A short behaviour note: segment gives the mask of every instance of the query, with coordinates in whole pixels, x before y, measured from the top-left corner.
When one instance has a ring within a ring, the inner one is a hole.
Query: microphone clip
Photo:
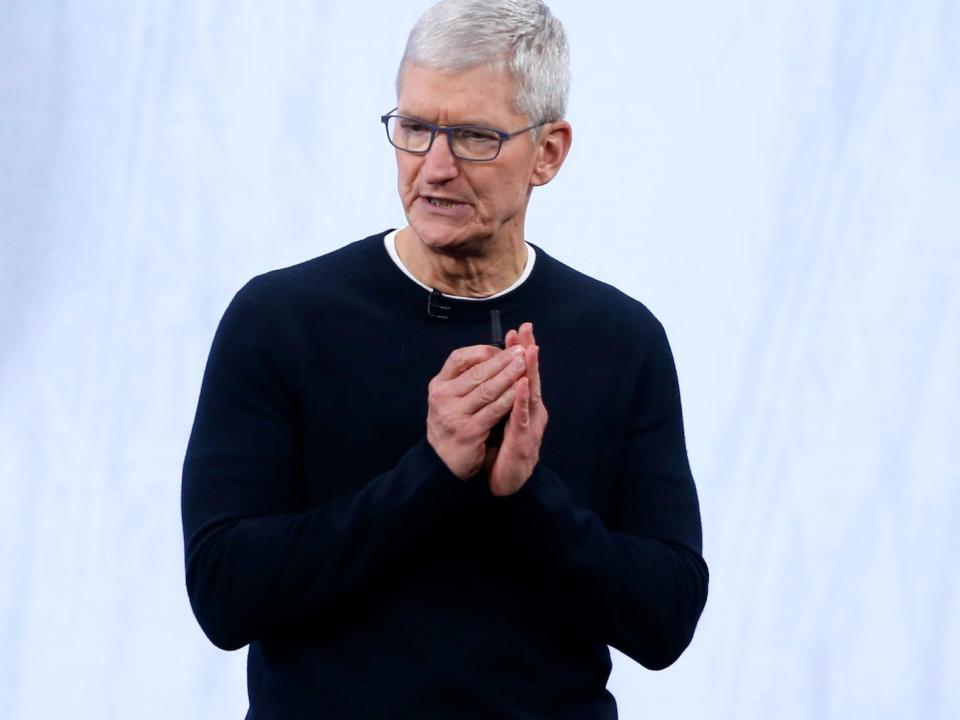
[[[449,313],[451,306],[442,304],[441,301],[443,296],[438,290],[432,289],[427,298],[427,314],[431,317],[445,320],[449,318]]]

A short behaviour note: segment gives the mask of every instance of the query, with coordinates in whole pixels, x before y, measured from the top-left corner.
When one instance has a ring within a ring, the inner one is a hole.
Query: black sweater
[[[702,556],[698,500],[687,460],[675,366],[662,326],[641,303],[558,262],[539,248],[531,277],[507,295],[486,301],[444,299],[449,319],[427,316],[427,292],[407,278],[386,254],[381,233],[304,263],[258,276],[237,292],[219,324],[209,356],[183,470],[182,503],[188,595],[199,623],[214,645],[230,651],[248,645],[249,718],[615,718],[617,705],[605,687],[610,670],[609,644],[652,670],[671,665],[689,643],[706,599],[708,575]],[[456,347],[490,342],[490,308],[499,308],[504,330],[532,320],[541,350],[542,389],[549,417],[537,468],[520,492],[504,498],[492,496],[482,476],[463,482],[451,473],[426,441],[427,384]]]

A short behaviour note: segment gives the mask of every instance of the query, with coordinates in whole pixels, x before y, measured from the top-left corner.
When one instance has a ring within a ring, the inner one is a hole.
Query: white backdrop
[[[568,27],[574,73],[569,117],[576,131],[571,157],[555,183],[534,193],[527,237],[563,260],[645,301],[666,326],[678,364],[691,462],[700,492],[711,593],[694,643],[673,668],[652,674],[617,653],[611,684],[624,718],[960,718],[960,372],[960,4],[954,0],[846,0],[596,3],[555,0],[551,6]],[[408,28],[428,3],[252,2],[1,0],[0,16],[0,718],[242,718],[246,709],[244,652],[222,653],[207,642],[192,617],[184,588],[179,493],[181,465],[213,330],[233,293],[253,275],[315,256],[403,221],[392,154],[377,118],[394,104],[392,81]]]

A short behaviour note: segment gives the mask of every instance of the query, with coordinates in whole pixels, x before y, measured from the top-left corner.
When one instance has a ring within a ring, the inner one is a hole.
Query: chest
[[[384,328],[332,343],[329,338],[316,344],[301,372],[305,373],[302,392],[304,495],[309,505],[352,493],[394,466],[402,455],[425,435],[428,385],[454,348],[489,342],[489,326],[478,323],[453,326],[428,325],[405,332]],[[563,479],[575,500],[599,512],[604,509],[609,485],[615,474],[629,408],[630,368],[619,371],[599,361],[568,332],[552,327],[545,318],[537,337],[541,345],[541,382],[549,419],[541,450],[541,459]]]

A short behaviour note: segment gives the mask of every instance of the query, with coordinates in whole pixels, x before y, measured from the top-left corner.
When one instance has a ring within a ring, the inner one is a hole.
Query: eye
[[[403,130],[409,133],[430,133],[430,128],[423,123],[415,120],[405,119],[401,119],[401,126]]]
[[[463,140],[476,143],[477,142],[496,141],[500,138],[493,132],[483,128],[462,128],[457,131],[457,136]]]

